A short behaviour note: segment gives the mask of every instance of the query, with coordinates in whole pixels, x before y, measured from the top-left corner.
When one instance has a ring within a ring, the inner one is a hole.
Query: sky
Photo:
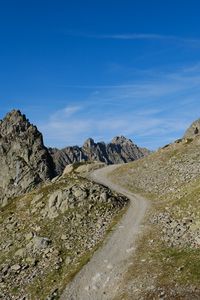
[[[186,129],[192,122],[200,117],[200,0],[77,0],[71,1],[65,0],[5,0],[0,0],[0,120],[12,109],[20,109],[43,134],[46,146],[61,148],[70,145],[81,145],[88,137],[92,137],[97,141],[110,141],[114,136],[123,135],[131,139],[139,145],[154,150],[181,137]]]

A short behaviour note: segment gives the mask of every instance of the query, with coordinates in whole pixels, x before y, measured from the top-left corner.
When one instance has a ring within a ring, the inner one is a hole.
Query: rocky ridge
[[[86,140],[82,147],[75,146],[73,147],[67,147],[63,149],[59,150],[54,148],[50,148],[49,150],[55,163],[56,169],[57,174],[61,174],[63,171],[66,165],[77,162],[84,161],[97,161],[102,162],[108,164],[117,164],[130,162],[148,155],[150,151],[144,148],[141,148],[134,144],[131,140],[124,137],[124,136],[114,137],[111,142],[107,144],[102,142],[95,143],[92,137]]]
[[[18,110],[14,110],[8,113],[4,119],[0,121],[0,163],[1,167],[0,172],[0,205],[4,205],[7,204],[7,200],[11,197],[25,193],[32,188],[45,181],[51,179],[55,175],[53,162],[48,150],[44,145],[42,135],[37,129],[37,127],[32,125],[25,116]]]

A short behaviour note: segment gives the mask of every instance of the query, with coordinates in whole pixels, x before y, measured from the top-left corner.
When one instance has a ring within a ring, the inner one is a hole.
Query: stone
[[[72,260],[71,257],[67,256],[65,260],[65,264],[67,265],[71,263]]]
[[[22,249],[18,249],[15,253],[15,256],[24,257],[26,254],[26,249],[24,248],[20,248]]]
[[[64,234],[61,235],[61,240],[67,240],[69,238]]]
[[[58,190],[51,194],[51,195],[48,201],[48,204],[43,212],[43,209],[41,212],[44,218],[46,216],[51,219],[57,218],[60,212],[64,213],[68,208],[68,202],[69,198],[68,193],[70,191],[62,190]]]
[[[50,197],[48,201],[49,207],[49,209],[56,207],[58,209],[61,204],[63,198],[62,197],[62,191],[58,190],[59,191],[54,192]]]
[[[100,197],[103,201],[107,201],[108,197],[107,193],[105,192],[101,194]]]
[[[8,265],[5,265],[1,271],[1,274],[4,276],[7,274],[10,268],[11,267],[7,264]]]
[[[34,249],[38,249],[39,250],[47,248],[51,244],[51,240],[46,237],[34,237],[32,241]]]
[[[70,174],[73,170],[74,168],[72,164],[68,165],[67,165],[64,170],[63,172],[63,176],[64,175]]]
[[[11,268],[12,271],[19,271],[21,268],[22,267],[18,264],[14,264],[16,265],[12,265]]]
[[[60,175],[59,175],[55,177],[50,181],[53,183],[57,182],[60,178]]]
[[[29,265],[34,267],[34,265],[35,267],[38,261],[33,257],[27,257],[26,261]]]
[[[73,194],[74,194],[75,197],[79,199],[83,199],[87,198],[87,192],[81,189],[76,189]]]
[[[51,294],[52,295],[50,295],[45,299],[48,300],[56,300],[58,297],[58,289],[57,288],[55,289],[54,290]]]
[[[26,242],[27,241],[31,240],[34,236],[34,234],[35,233],[31,232],[25,235]]]

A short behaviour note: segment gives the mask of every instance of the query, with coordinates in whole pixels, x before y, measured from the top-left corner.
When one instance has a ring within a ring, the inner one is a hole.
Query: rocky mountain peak
[[[30,125],[29,121],[26,118],[19,110],[13,110],[7,114],[4,119],[0,121],[1,131],[2,134],[9,134],[13,132],[14,131],[23,131],[27,129]]]
[[[114,137],[111,141],[112,144],[126,144],[124,143],[131,144],[129,143],[133,144],[133,142],[129,139],[123,136],[118,136]]]
[[[83,147],[84,148],[90,148],[95,145],[95,143],[93,139],[91,138],[89,138],[84,142]]]
[[[24,122],[29,124],[30,125],[29,121],[24,114],[22,114],[20,110],[15,110],[15,109],[11,111],[5,116],[5,118],[1,121],[3,122],[4,120],[4,124],[6,122],[10,124],[11,125],[12,125],[19,124],[17,125],[24,123]]]
[[[16,119],[24,117],[24,116],[21,112],[20,110],[13,109],[13,110],[7,113],[4,119],[11,119],[16,120]]]
[[[8,198],[21,194],[29,190],[39,183],[53,177],[54,175],[53,162],[48,150],[44,145],[42,135],[37,129],[37,127],[31,124],[27,118],[18,110],[13,110],[6,115],[4,119],[0,123],[0,163],[1,167],[0,172],[0,203],[2,202],[5,204]]]
[[[186,131],[184,135],[184,138],[192,138],[198,135],[200,135],[200,119],[199,119],[195,121],[191,124],[191,125]]]

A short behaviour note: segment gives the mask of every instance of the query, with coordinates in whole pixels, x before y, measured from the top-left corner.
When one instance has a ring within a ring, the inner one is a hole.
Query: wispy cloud
[[[107,116],[100,118],[93,116],[89,119],[84,116],[75,116],[64,121],[63,120],[51,121],[51,119],[45,124],[41,124],[39,127],[43,133],[49,147],[50,146],[55,145],[62,148],[68,145],[81,145],[88,137],[92,137],[98,141],[103,140],[108,142],[113,137],[119,135],[124,135],[131,138],[136,142],[154,149],[159,146],[173,140],[175,137],[177,131],[183,131],[185,128],[185,122],[180,122],[179,118],[171,117],[163,118],[157,114],[157,116],[152,113],[138,110],[138,112],[126,114]]]
[[[128,34],[130,33],[122,34],[97,34],[81,33],[69,32],[66,34],[73,36],[88,38],[101,39],[110,39],[129,40],[135,40],[154,39],[159,40],[167,38],[172,39],[176,38],[173,36],[167,36],[156,34],[152,34],[136,33]]]
[[[39,128],[43,132],[48,145],[56,145],[60,147],[77,144],[81,145],[87,137],[92,137],[98,140],[103,140],[108,141],[114,136],[122,134],[134,139],[137,143],[154,149],[168,143],[181,136],[186,128],[193,120],[199,117],[200,113],[199,105],[200,91],[200,65],[182,68],[176,72],[161,74],[135,82],[121,85],[102,86],[98,93],[89,92],[90,96],[82,101],[77,105],[70,105],[52,114],[45,123],[39,124]],[[94,89],[98,88],[95,85]]]
[[[73,145],[78,144],[78,140],[83,136],[85,132],[90,132],[91,128],[91,121],[89,120],[79,118],[78,113],[82,110],[82,106],[68,106],[64,108],[55,112],[49,116],[48,120],[39,123],[39,129],[44,133],[44,137],[47,142],[49,146],[57,146],[61,147],[67,145]]]
[[[148,40],[167,41],[178,42],[195,44],[200,46],[200,40],[196,38],[180,37],[182,36],[168,35],[152,33],[132,33],[112,34],[94,34],[90,33],[76,32],[70,31],[65,34],[69,36],[70,36],[86,38],[93,39],[102,39],[107,40],[105,39],[112,40]]]
[[[51,121],[54,121],[66,119],[72,116],[82,109],[81,106],[77,106],[71,105],[69,106],[67,106],[62,109],[57,111],[53,114],[52,114],[50,118],[51,118]]]

